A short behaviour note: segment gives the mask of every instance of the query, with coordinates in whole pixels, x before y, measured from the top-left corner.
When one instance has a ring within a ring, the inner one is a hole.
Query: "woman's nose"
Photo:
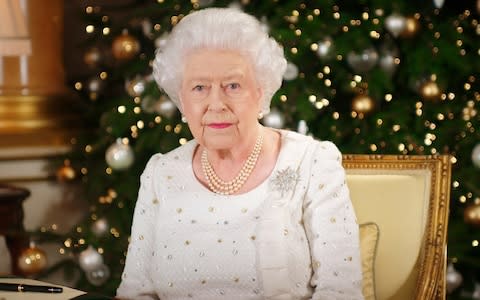
[[[226,105],[225,104],[225,96],[223,92],[222,88],[217,86],[218,87],[212,87],[210,92],[208,96],[208,104],[209,110],[221,110],[225,109]]]

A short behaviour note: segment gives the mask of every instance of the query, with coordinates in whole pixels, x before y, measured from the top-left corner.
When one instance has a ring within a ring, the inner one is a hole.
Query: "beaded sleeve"
[[[154,224],[156,209],[159,203],[159,201],[154,190],[153,177],[156,162],[161,154],[153,155],[140,178],[140,187],[134,213],[130,243],[128,247],[128,254],[120,285],[117,291],[117,298],[122,299],[149,300],[158,298],[154,290],[154,287],[150,277],[149,263],[152,259],[153,252]]]
[[[310,284],[315,288],[311,299],[363,299],[361,286],[362,278],[360,255],[358,226],[346,182],[345,172],[341,164],[341,154],[332,142],[319,142],[312,158],[310,182],[304,202],[304,215],[303,220],[310,248],[313,272]]]

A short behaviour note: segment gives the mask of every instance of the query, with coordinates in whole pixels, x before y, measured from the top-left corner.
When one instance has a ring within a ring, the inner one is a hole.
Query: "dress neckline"
[[[191,178],[193,182],[201,192],[209,195],[213,195],[230,199],[249,197],[256,194],[266,191],[268,183],[277,171],[279,168],[280,163],[283,159],[285,151],[286,138],[288,134],[288,132],[284,130],[271,128],[280,134],[280,149],[274,167],[268,177],[265,178],[260,184],[248,191],[240,194],[228,195],[223,195],[217,194],[210,190],[199,181],[194,172],[193,167],[193,158],[194,152],[198,144],[194,139],[191,141],[191,145],[188,150],[187,157],[189,157],[190,161],[188,173]]]

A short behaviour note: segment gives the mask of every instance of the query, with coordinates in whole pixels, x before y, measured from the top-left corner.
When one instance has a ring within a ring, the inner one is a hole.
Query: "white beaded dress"
[[[361,288],[362,277],[359,246],[358,227],[351,202],[339,151],[331,142],[320,142],[294,132],[281,130],[281,149],[274,169],[269,177],[256,188],[244,194],[227,196],[215,194],[202,185],[195,177],[192,167],[193,152],[197,145],[194,140],[164,155],[156,154],[150,159],[141,178],[141,185],[135,210],[130,243],[121,283],[117,291],[117,297],[121,299],[209,299],[247,300],[252,299],[363,299]]]

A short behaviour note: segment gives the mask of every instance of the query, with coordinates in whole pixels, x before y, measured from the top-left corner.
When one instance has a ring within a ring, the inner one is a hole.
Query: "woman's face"
[[[200,49],[193,52],[186,57],[183,73],[182,85],[180,91],[180,99],[184,115],[187,120],[190,129],[197,142],[210,150],[227,150],[242,144],[246,141],[254,141],[258,133],[258,121],[257,117],[260,110],[262,92],[256,81],[253,67],[247,58],[236,51],[228,50]]]

